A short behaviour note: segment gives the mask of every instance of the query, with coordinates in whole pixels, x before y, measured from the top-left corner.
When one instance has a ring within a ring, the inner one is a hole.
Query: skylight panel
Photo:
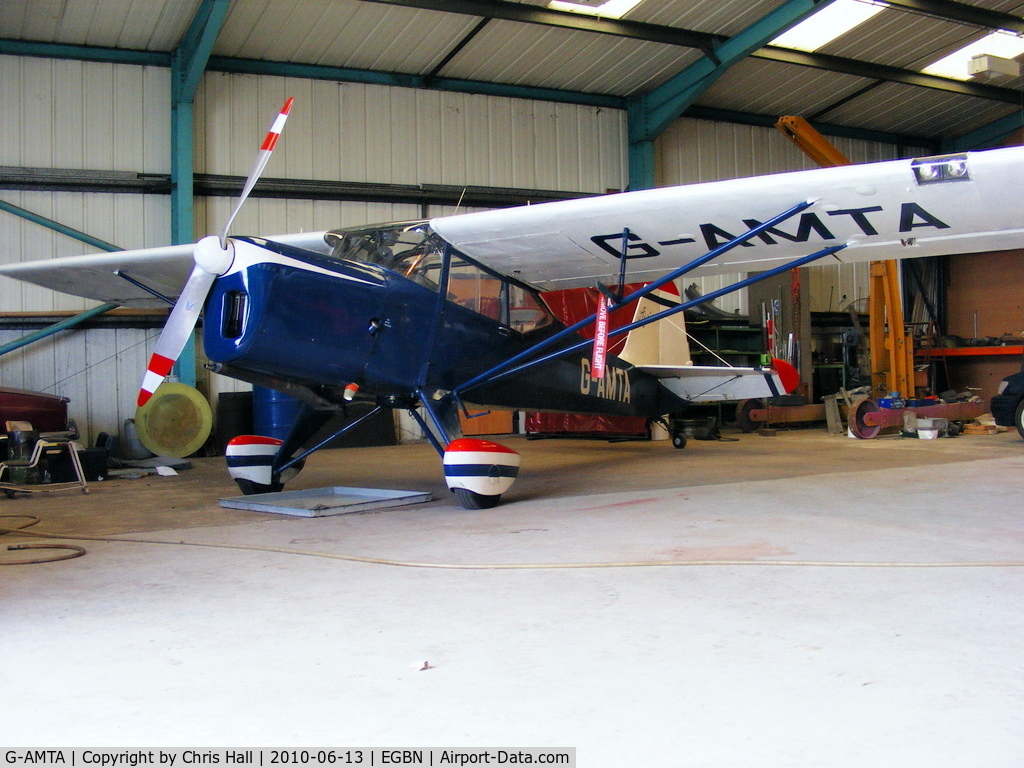
[[[836,0],[802,22],[771,41],[771,45],[812,52],[818,49],[868,20],[887,7],[887,3],[868,0]]]
[[[924,73],[962,80],[970,79],[968,64],[973,57],[981,55],[994,56],[1005,59],[1014,59],[1024,53],[1024,38],[1005,31],[997,31],[935,62],[922,70]]]
[[[554,10],[566,11],[616,19],[620,18],[641,3],[644,0],[552,0],[547,7]]]

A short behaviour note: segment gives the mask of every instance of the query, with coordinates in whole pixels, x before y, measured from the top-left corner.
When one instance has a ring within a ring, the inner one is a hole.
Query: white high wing
[[[814,200],[815,204],[789,221],[691,272],[691,276],[764,270],[831,244],[850,246],[816,264],[983,252],[1024,247],[1024,146],[945,156],[846,166],[632,192],[436,218],[429,223],[456,250],[501,273],[548,290],[619,280],[619,253],[623,230],[629,229],[626,278],[630,282],[651,281],[729,239],[803,201]],[[159,306],[158,300],[115,275],[117,269],[173,298],[179,294],[193,266],[194,244],[24,262],[0,266],[0,274],[75,295],[131,306]],[[271,236],[267,239],[330,254],[322,232]]]

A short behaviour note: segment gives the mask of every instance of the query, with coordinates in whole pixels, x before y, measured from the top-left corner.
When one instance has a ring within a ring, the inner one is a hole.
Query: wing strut
[[[846,248],[848,244],[827,247],[814,253],[744,279],[700,297],[680,304],[619,328],[609,333],[609,338],[613,338],[695,306],[788,271],[805,265]],[[479,376],[452,392],[458,398],[463,391],[478,385],[517,374],[593,344],[592,340],[588,339],[509,369],[509,361],[495,368],[499,371],[486,377]],[[536,351],[536,346],[514,357],[522,359],[529,353]],[[632,294],[624,303],[634,300]],[[592,315],[587,321],[592,321],[596,316]],[[564,337],[566,332],[562,332],[557,336]]]
[[[610,303],[609,311],[614,311],[659,289],[664,285],[713,260],[724,253],[814,205],[818,201],[813,199],[804,201],[756,226],[692,261],[620,299]],[[457,397],[463,392],[485,382],[495,379],[498,375],[534,355],[540,350],[571,336],[594,321],[597,314],[592,314],[565,329],[469,380],[454,390]],[[628,243],[628,229],[623,232],[624,251],[620,258],[625,264],[625,247]],[[750,283],[723,288],[724,293],[729,293]],[[797,263],[793,262],[784,268],[788,269]],[[569,351],[565,349],[557,354],[562,354]],[[700,301],[709,301],[708,296]],[[620,330],[611,335],[620,335]],[[828,254],[822,252],[818,258]],[[723,295],[719,291],[715,296]]]
[[[124,280],[130,284],[149,294],[173,307],[175,303],[175,300],[167,296],[137,280],[119,269],[113,271],[114,275]]]
[[[384,406],[379,405],[353,421],[345,423],[342,427],[331,434],[312,447],[291,458],[281,462],[279,466],[273,467],[276,475],[294,466],[332,441],[346,434],[368,420],[376,416],[384,410]],[[284,451],[279,451],[278,456],[282,455]]]

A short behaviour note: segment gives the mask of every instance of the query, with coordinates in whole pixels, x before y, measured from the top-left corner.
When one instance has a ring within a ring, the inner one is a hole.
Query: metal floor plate
[[[325,487],[321,488],[225,498],[219,500],[222,507],[307,517],[331,516],[426,502],[432,499],[430,492],[420,492],[350,487]]]

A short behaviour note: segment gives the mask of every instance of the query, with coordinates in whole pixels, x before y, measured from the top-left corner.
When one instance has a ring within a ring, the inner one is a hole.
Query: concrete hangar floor
[[[575,747],[580,766],[1019,766],[1024,750],[1024,442],[1014,433],[926,441],[884,437],[862,442],[809,428],[765,436],[726,432],[734,441],[693,441],[681,452],[663,442],[505,441],[525,456],[521,479],[496,510],[466,512],[444,489],[436,456],[424,445],[325,451],[315,456],[291,488],[349,485],[432,491],[432,502],[370,513],[306,519],[222,508],[217,499],[238,494],[218,459],[200,459],[179,476],[93,483],[89,492],[0,500],[0,514],[37,516],[32,532],[77,536],[87,555],[65,561],[0,568],[0,646],[5,694],[0,700],[2,741],[23,746],[152,746]],[[4,544],[47,541],[12,532]],[[25,554],[0,550],[5,561]]]

